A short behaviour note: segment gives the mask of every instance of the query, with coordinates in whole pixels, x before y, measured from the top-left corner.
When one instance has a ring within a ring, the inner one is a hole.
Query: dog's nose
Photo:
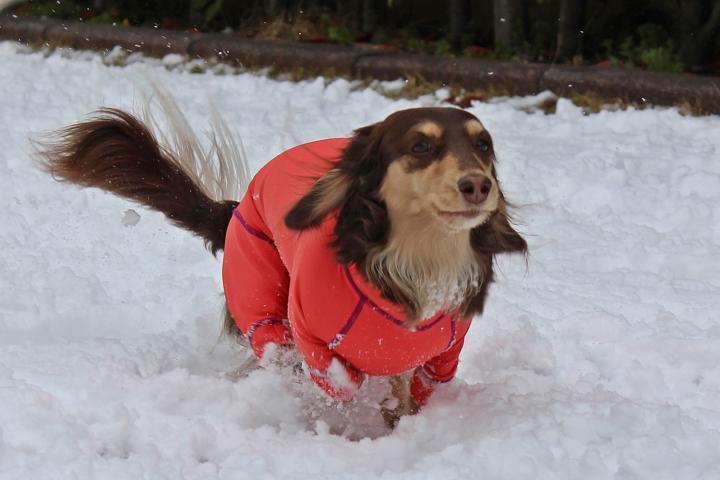
[[[467,202],[474,204],[480,204],[486,200],[492,188],[492,183],[489,178],[482,175],[469,175],[461,178],[458,182],[458,188]]]

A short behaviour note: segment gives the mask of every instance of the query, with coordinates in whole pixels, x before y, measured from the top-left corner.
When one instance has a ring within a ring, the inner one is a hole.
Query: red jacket
[[[300,351],[313,379],[334,398],[349,399],[362,382],[363,375],[393,375],[415,369],[410,391],[418,403],[423,403],[432,391],[434,384],[451,380],[457,368],[459,354],[470,322],[459,318],[453,313],[442,312],[424,321],[411,330],[404,326],[404,308],[381,297],[379,291],[351,266],[345,267],[336,261],[334,252],[328,245],[333,239],[335,219],[332,214],[317,228],[300,232],[288,229],[283,222],[289,208],[341,157],[348,139],[328,139],[297,146],[273,158],[252,180],[244,197],[235,211],[227,232],[223,264],[223,281],[229,309],[239,328],[248,338],[256,354],[262,356],[266,343],[293,344]]]

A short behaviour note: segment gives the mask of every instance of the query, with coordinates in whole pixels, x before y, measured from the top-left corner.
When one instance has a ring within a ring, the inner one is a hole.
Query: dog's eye
[[[476,143],[477,148],[481,151],[483,152],[487,152],[489,149],[489,145],[483,140],[478,140]]]
[[[413,145],[412,150],[413,153],[425,153],[429,152],[431,147],[430,146],[429,142],[425,141],[426,140],[422,140]]]

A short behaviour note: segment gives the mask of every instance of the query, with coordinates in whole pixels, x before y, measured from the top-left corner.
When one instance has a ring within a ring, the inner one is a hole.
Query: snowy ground
[[[139,109],[151,81],[171,91],[198,131],[205,128],[212,102],[239,133],[254,170],[288,146],[315,139],[346,134],[393,111],[438,100],[392,101],[370,90],[351,91],[348,81],[279,82],[255,75],[189,74],[165,69],[155,61],[108,68],[96,55],[65,56],[22,53],[14,44],[0,43],[0,420],[0,478],[156,479],[205,478],[506,479],[720,479],[720,126],[719,117],[689,118],[669,109],[604,113],[588,116],[562,99],[556,115],[527,114],[512,107],[519,102],[479,104],[472,108],[494,135],[506,194],[515,204],[531,249],[528,269],[522,261],[503,259],[498,283],[492,289],[486,315],[475,321],[461,359],[459,379],[439,391],[420,415],[402,420],[396,432],[384,432],[371,400],[340,411],[322,402],[313,389],[274,369],[260,369],[241,379],[232,374],[242,363],[243,351],[218,339],[221,301],[219,262],[204,251],[200,241],[166,223],[163,217],[106,194],[56,183],[33,167],[28,137],[73,122],[102,105]],[[141,214],[138,224],[133,224],[129,208]],[[363,393],[371,399],[373,383]]]

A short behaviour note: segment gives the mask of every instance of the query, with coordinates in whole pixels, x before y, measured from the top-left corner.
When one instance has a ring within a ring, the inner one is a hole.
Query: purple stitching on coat
[[[423,331],[428,329],[432,327],[437,323],[443,319],[444,319],[446,315],[442,314],[434,321],[426,325],[423,325],[414,329],[417,331]]]
[[[362,295],[350,316],[348,320],[341,330],[336,335],[327,345],[330,350],[335,349],[342,341],[348,333],[359,316],[359,315],[368,298]]]
[[[360,289],[355,282],[347,266],[345,266],[345,273],[353,289],[361,298],[365,298],[370,305],[381,314],[381,315],[395,323],[395,324],[404,328],[405,322],[395,317],[384,310],[371,299],[366,296]],[[444,318],[447,315],[442,314],[434,321],[427,325],[424,325],[415,329],[415,331],[423,331],[432,327]]]
[[[282,325],[286,325],[286,320],[270,318],[266,318],[258,321],[254,323],[250,326],[245,334],[245,335],[250,343],[252,341],[252,337],[255,332],[258,328],[263,326]]]
[[[451,336],[448,345],[444,351],[443,352],[443,353],[447,351],[453,347],[456,342],[457,317],[457,314],[451,318]]]
[[[270,243],[274,247],[275,245],[274,240],[262,232],[251,226],[243,217],[236,208],[233,212],[233,216],[239,220],[241,224],[248,233],[260,239]]]

